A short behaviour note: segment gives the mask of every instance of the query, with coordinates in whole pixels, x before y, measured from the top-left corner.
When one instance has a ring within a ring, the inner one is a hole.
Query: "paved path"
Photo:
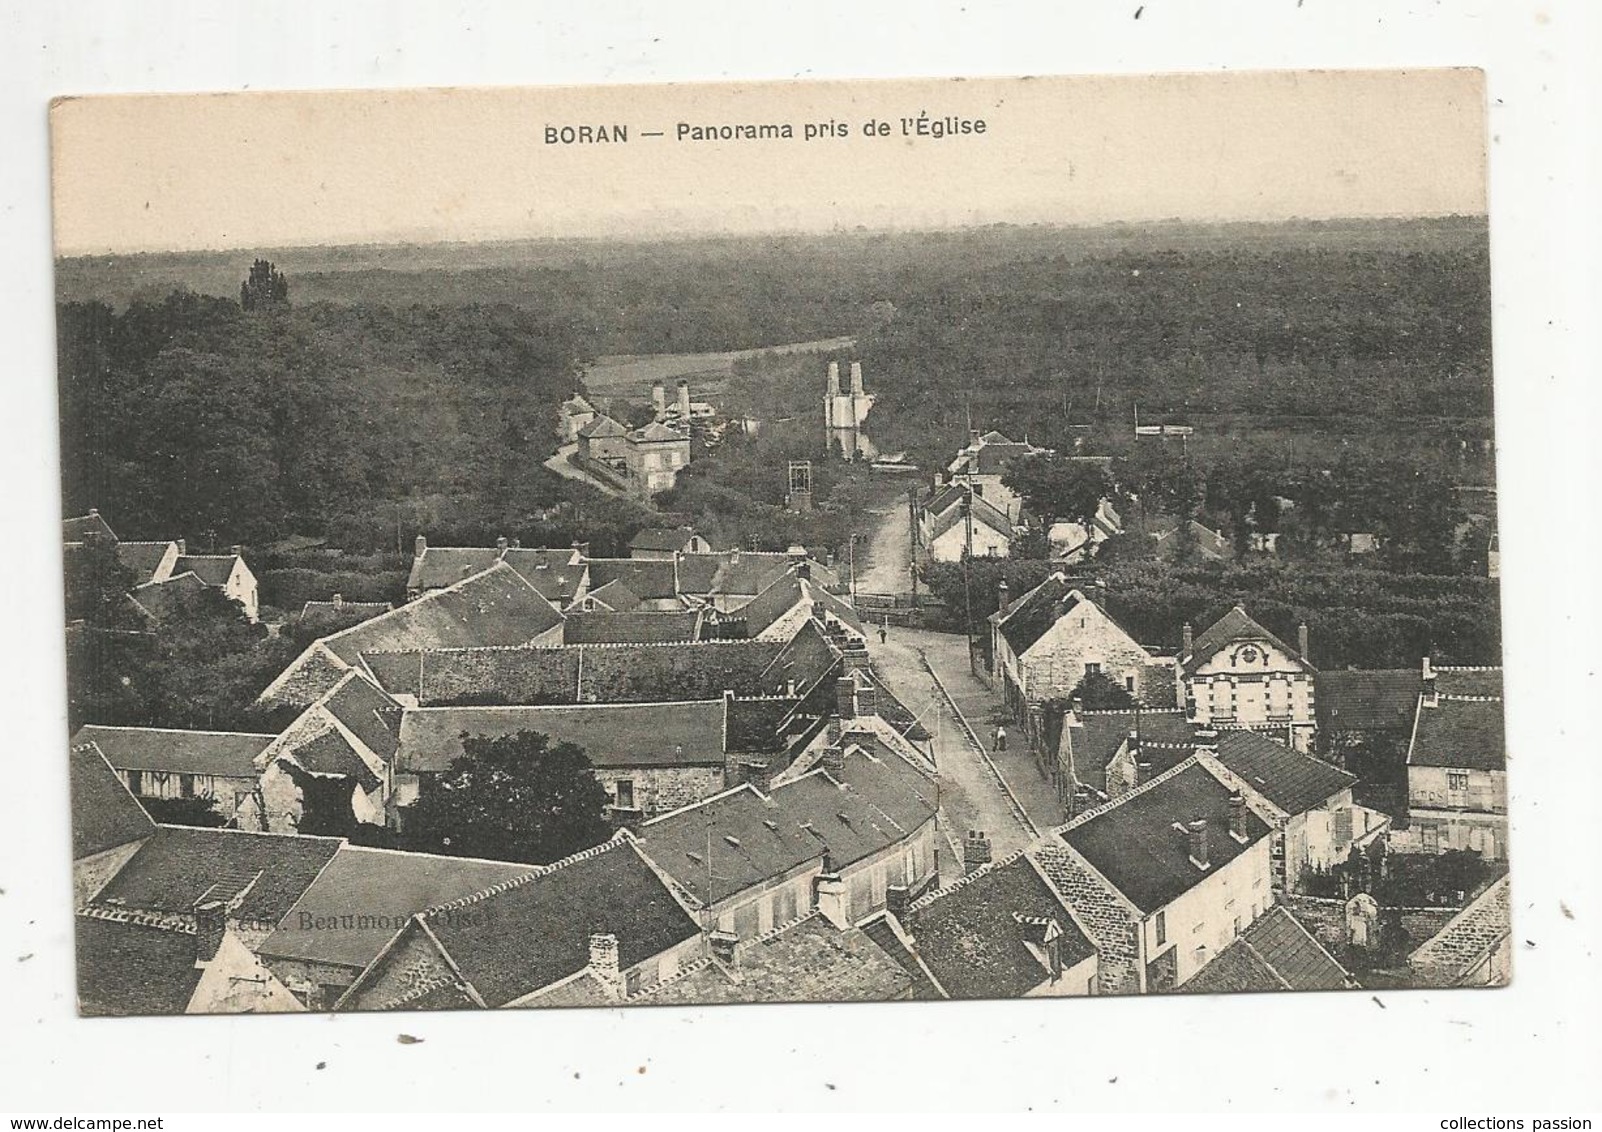
[[[890,501],[872,511],[877,520],[867,545],[859,548],[857,559],[856,586],[858,593],[904,593],[910,588],[910,522],[905,491],[897,493]]]
[[[946,829],[958,840],[971,828],[987,832],[996,858],[1027,845],[1034,837],[1033,829],[1057,824],[1061,819],[1052,788],[1038,775],[1028,754],[985,757],[976,749],[951,702],[961,704],[970,695],[948,663],[952,641],[960,654],[964,639],[943,634],[892,628],[885,643],[871,642],[874,667],[899,699],[918,716],[932,736],[931,744],[940,777],[940,805]],[[970,716],[973,728],[988,746],[988,713],[983,722]],[[925,666],[925,655],[952,695],[949,701]],[[1013,792],[1011,798],[998,779],[998,772]],[[1028,820],[1021,820],[1017,811],[1020,804]]]
[[[545,462],[545,467],[564,478],[584,483],[613,496],[620,497],[624,494],[616,487],[588,473],[572,463],[569,457],[577,452],[578,444],[570,443],[559,447],[555,454]]]

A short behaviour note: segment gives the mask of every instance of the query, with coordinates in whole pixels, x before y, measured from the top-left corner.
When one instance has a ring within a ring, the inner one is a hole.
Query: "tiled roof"
[[[1183,670],[1188,673],[1193,672],[1230,644],[1239,641],[1264,641],[1311,671],[1312,667],[1299,653],[1252,618],[1242,606],[1237,605],[1201,634],[1194,639],[1193,648],[1179,658]]]
[[[82,543],[90,534],[108,541],[116,542],[116,536],[104,518],[96,512],[82,516],[63,519],[63,543]]]
[[[1193,754],[1196,726],[1179,711],[1107,711],[1078,713],[1076,726],[1069,729],[1074,771],[1080,781],[1105,794],[1107,766],[1118,753],[1133,729],[1139,736],[1139,762],[1150,763],[1152,777],[1184,762]]]
[[[73,745],[94,742],[110,764],[120,770],[138,770],[254,779],[257,775],[254,760],[276,736],[268,734],[84,725],[73,738]]]
[[[786,642],[759,676],[759,690],[772,693],[784,692],[793,684],[797,695],[804,695],[835,670],[841,659],[840,653],[813,620],[809,619],[790,641]]]
[[[1501,698],[1503,694],[1503,670],[1499,667],[1438,667],[1433,670],[1435,674],[1437,691],[1444,695],[1468,697],[1476,696]]]
[[[862,930],[884,953],[904,970],[911,980],[911,998],[928,1002],[949,997],[934,979],[926,966],[918,957],[888,912],[876,916],[860,925]]]
[[[772,795],[786,815],[806,827],[828,850],[834,868],[844,869],[914,835],[935,813],[933,783],[927,783],[921,794],[906,788],[887,790],[848,765],[843,784],[820,768],[774,788]]]
[[[681,442],[688,444],[688,438],[683,434],[659,422],[653,422],[630,434],[630,439],[637,443]]]
[[[585,969],[590,961],[589,939],[593,932],[617,936],[620,967],[625,970],[684,943],[698,934],[699,927],[626,837],[559,862],[530,875],[426,912],[420,918],[456,967],[489,1007],[502,1006]]]
[[[93,743],[75,744],[69,756],[73,859],[78,860],[148,837],[155,832],[154,824],[144,809],[128,791]]]
[[[185,555],[179,557],[174,568],[174,575],[191,571],[209,586],[221,588],[226,585],[233,571],[235,563],[240,559],[234,555]]]
[[[695,641],[700,631],[701,611],[663,612],[636,610],[631,612],[572,612],[567,616],[564,628],[564,643],[571,645],[600,644],[687,643]]]
[[[490,568],[446,588],[433,591],[393,611],[322,639],[325,646],[348,665],[357,663],[360,652],[402,649],[525,644],[563,621],[559,612],[513,569],[499,562]]]
[[[152,580],[154,573],[174,545],[171,541],[129,542],[117,543],[116,553],[119,560],[123,565],[133,571],[140,583]]]
[[[973,497],[972,515],[975,523],[986,527],[1010,539],[1014,533],[1011,521],[1006,514],[992,505],[981,496]],[[958,506],[949,508],[937,514],[929,532],[927,541],[932,541],[952,528],[965,523],[966,519],[962,508]]]
[[[739,947],[732,965],[710,964],[640,996],[638,1001],[661,1005],[752,1002],[884,1002],[911,997],[913,978],[866,933],[854,928],[842,931],[814,912]]]
[[[866,636],[866,632],[853,606],[846,600],[810,579],[802,579],[788,572],[750,601],[733,611],[732,616],[745,621],[748,634],[754,637],[772,626],[799,605],[806,605],[810,610],[821,605],[825,615],[841,623],[859,636]]]
[[[1069,968],[1096,953],[1094,947],[1026,854],[1021,854],[969,874],[949,888],[918,901],[905,917],[917,953],[951,999],[1018,998],[1051,979],[1045,949],[1046,922],[1055,923],[1063,968]]]
[[[396,736],[401,708],[399,703],[363,676],[353,673],[322,698],[322,702],[327,711],[381,759],[388,761],[392,758],[398,745]]]
[[[532,705],[577,702],[581,648],[553,647],[493,647],[481,648],[412,650],[362,653],[362,662],[378,683],[392,695],[414,696],[422,707],[464,702]]]
[[[687,526],[677,528],[646,528],[639,531],[629,542],[630,549],[665,552],[680,551],[696,537],[696,532]]]
[[[344,844],[258,949],[262,955],[364,968],[416,912],[461,898],[534,871],[535,866],[366,848]]]
[[[772,799],[747,784],[645,823],[639,831],[640,850],[701,904],[715,903],[787,874],[809,862],[821,860],[824,847]]]
[[[357,751],[337,728],[329,728],[308,739],[282,751],[281,755],[306,771],[318,775],[347,777],[356,780],[364,791],[372,791],[382,782]]]
[[[643,600],[652,601],[675,599],[679,595],[675,561],[669,559],[591,558],[585,562],[589,572],[590,590],[596,590],[615,580],[620,580],[630,590]]]
[[[1089,600],[1070,583],[1063,573],[1055,573],[1011,604],[1006,612],[998,621],[999,630],[1016,656],[1022,656],[1063,616],[1080,602]]]
[[[1187,992],[1210,993],[1298,990],[1341,990],[1353,985],[1352,977],[1284,907],[1276,905],[1267,911],[1180,988]]]
[[[531,548],[509,547],[500,559],[516,571],[547,599],[563,607],[570,603],[586,576],[586,568],[575,549],[569,548]]]
[[[572,397],[563,402],[563,408],[568,409],[576,414],[592,413],[596,411],[594,407],[582,394],[574,393]]]
[[[86,1016],[172,1015],[185,1013],[203,972],[195,966],[198,942],[192,932],[80,912],[75,921],[75,940],[79,1013]]]
[[[637,610],[643,603],[642,599],[632,591],[620,580],[614,579],[598,589],[588,592],[583,600],[586,606],[592,601],[599,603],[612,612],[625,613]]]
[[[1511,932],[1510,880],[1504,874],[1408,957],[1409,965],[1426,986],[1448,986],[1460,983],[1492,953]]]
[[[1503,705],[1500,698],[1439,695],[1433,707],[1428,697],[1421,697],[1407,761],[1408,765],[1470,770],[1503,771],[1506,766]]]
[[[407,584],[409,591],[423,591],[451,586],[469,576],[480,573],[494,565],[501,558],[501,551],[495,547],[426,547],[422,556],[414,556]]]
[[[1376,670],[1327,670],[1319,672],[1316,681],[1315,711],[1320,730],[1405,730],[1411,727],[1422,685],[1420,669],[1415,668]]]
[[[130,596],[138,605],[158,620],[163,619],[182,609],[198,594],[211,588],[193,571],[185,571],[162,580],[140,584],[131,591]]]
[[[499,737],[529,731],[546,734],[552,743],[571,742],[584,748],[592,764],[598,767],[703,766],[724,765],[725,702],[720,699],[700,702],[638,704],[594,704],[530,707],[450,707],[407,710],[402,717],[397,769],[411,773],[442,773],[464,753],[462,735]]]
[[[338,848],[341,842],[334,838],[167,826],[160,826],[95,898],[95,905],[129,910],[189,914],[203,895],[231,900],[242,892],[246,894],[234,913],[239,919],[276,924],[310,885]]]
[[[619,422],[604,414],[599,414],[579,431],[578,437],[591,439],[600,438],[619,437],[627,435],[627,431]]]
[[[1219,734],[1216,756],[1221,764],[1287,815],[1297,815],[1316,808],[1357,781],[1356,776],[1259,733],[1245,730],[1229,730]]]
[[[1268,833],[1268,826],[1248,809],[1245,816],[1248,841],[1243,845],[1230,835],[1230,788],[1202,765],[1188,761],[1107,806],[1088,812],[1062,829],[1059,836],[1134,905],[1148,915],[1165,906],[1235,858]],[[1205,872],[1190,861],[1188,834],[1181,828],[1198,819],[1206,821],[1209,863]]]

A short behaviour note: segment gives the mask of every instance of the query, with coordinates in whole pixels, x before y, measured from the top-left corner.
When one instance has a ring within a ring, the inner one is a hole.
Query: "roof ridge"
[[[921,910],[938,900],[965,887],[975,880],[993,871],[1014,863],[1019,859],[1025,857],[1033,846],[1034,842],[966,873],[950,884],[924,895],[907,906],[907,913]]]
[[[175,918],[172,913],[157,913],[144,910],[112,908],[103,905],[89,904],[76,910],[76,915],[111,922],[126,923],[168,931],[178,934],[196,935],[196,924]]]
[[[621,845],[633,845],[632,840],[614,838],[547,865],[535,866],[526,874],[496,883],[469,895],[423,909],[416,915],[426,918],[440,912],[468,907],[512,889],[521,887],[536,879],[554,873],[560,869],[601,855]]]
[[[172,733],[197,735],[236,736],[275,739],[282,733],[265,733],[175,728],[165,728],[130,725],[113,725],[90,723],[80,725],[79,732],[91,727],[103,730]]]
[[[516,862],[487,858],[449,855],[358,844],[348,842],[341,847],[341,851],[377,854],[389,856],[415,857],[444,862],[466,862],[476,864],[490,864],[529,870],[543,867],[524,862]]]
[[[1147,792],[1193,766],[1201,765],[1197,756],[1193,755],[1135,788],[1114,799],[1085,811],[1067,822],[1048,831],[1053,834],[1060,834],[1083,824],[1121,805],[1131,799]]]
[[[596,710],[642,709],[676,707],[722,706],[727,701],[722,696],[713,699],[679,700],[612,703],[602,702],[589,702],[525,705],[441,705],[410,707],[402,707],[407,714],[427,712],[468,711],[507,712],[568,711],[577,709]]]
[[[658,815],[641,824],[642,830],[652,825],[678,815],[694,810],[718,800],[728,798],[743,792],[748,791],[765,801],[769,797],[749,782],[744,782],[715,794]]]
[[[821,914],[817,909],[813,908],[799,914],[784,923],[776,925],[767,932],[747,941],[746,947],[766,942],[814,917],[821,918]]]
[[[1490,702],[1499,703],[1503,702],[1503,696],[1442,693],[1438,693],[1436,697],[1437,701],[1464,702]]]

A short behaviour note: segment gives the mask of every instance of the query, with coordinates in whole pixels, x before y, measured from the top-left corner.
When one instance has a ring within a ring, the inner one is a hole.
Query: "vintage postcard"
[[[1503,985],[1509,979],[1510,917],[1482,73],[1441,70],[70,98],[52,107],[69,727],[79,1009],[93,1015],[914,1000]]]

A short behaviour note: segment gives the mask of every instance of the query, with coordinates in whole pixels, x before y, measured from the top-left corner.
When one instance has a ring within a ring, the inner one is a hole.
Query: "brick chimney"
[[[1151,779],[1152,775],[1152,764],[1149,762],[1136,762],[1135,783],[1135,788],[1143,785]]]
[[[857,718],[879,715],[877,699],[877,688],[872,684],[864,681],[855,688],[855,713]]]
[[[342,608],[344,604],[343,594],[337,592],[332,595],[332,605],[337,610]]]
[[[496,541],[497,550],[503,556],[509,545],[508,539],[504,536],[499,536]]]
[[[236,558],[241,557],[243,548],[241,544],[234,544],[230,546],[230,555]]]
[[[736,957],[736,949],[740,938],[733,932],[721,930],[713,930],[707,938],[714,957],[725,964],[734,964]]]
[[[187,554],[186,539],[180,538],[175,541],[178,554],[182,556]]]
[[[1074,695],[1070,701],[1070,709],[1076,717],[1082,715],[1084,711],[1084,704],[1082,696]]]
[[[837,781],[844,781],[846,760],[844,747],[839,742],[833,742],[823,748],[820,764],[825,771]]]
[[[909,892],[907,886],[898,884],[888,885],[886,892],[887,911],[899,919],[904,919],[909,903]]]
[[[836,696],[835,701],[836,712],[842,722],[851,720],[856,717],[856,709],[855,698],[856,691],[854,678],[848,674],[837,677],[835,685]]]
[[[1069,806],[1069,818],[1076,817],[1094,807],[1092,792],[1088,786],[1081,784],[1075,787],[1071,796]]]
[[[849,914],[849,894],[846,884],[834,869],[832,861],[826,850],[824,860],[824,871],[814,879],[814,899],[817,910],[828,922],[842,931],[847,930],[852,926]]]
[[[99,517],[100,513],[96,507],[89,508],[87,513],[89,517]]]
[[[1182,655],[1187,655],[1193,650],[1194,642],[1193,625],[1187,620],[1182,627],[1182,644],[1181,649]]]
[[[1209,868],[1208,841],[1207,822],[1203,819],[1196,819],[1188,824],[1189,856],[1192,864],[1204,871]]]
[[[589,935],[589,970],[605,990],[609,997],[615,998],[622,997],[623,981],[620,966],[618,939],[615,934],[596,932]]]
[[[1310,659],[1310,649],[1309,628],[1306,622],[1302,621],[1298,626],[1297,635],[1299,652],[1303,659]]]
[[[421,534],[415,537],[414,548],[414,557],[418,558],[422,558],[425,554],[427,550],[427,544],[426,537]]]
[[[795,563],[793,568],[795,576],[799,579],[806,580],[811,579],[810,563],[804,560]]]
[[[1245,798],[1242,792],[1238,791],[1231,794],[1229,801],[1230,816],[1229,820],[1231,837],[1241,844],[1245,844],[1248,839],[1247,824],[1247,808]]]
[[[963,856],[964,872],[971,872],[991,862],[993,858],[992,843],[983,830],[968,830],[963,843]]]
[[[998,584],[998,611],[1003,614],[1007,613],[1009,606],[1009,587],[1007,582],[1004,577]]]
[[[203,966],[215,958],[227,930],[227,904],[223,900],[214,898],[195,905],[194,910],[196,925],[196,967]]]

